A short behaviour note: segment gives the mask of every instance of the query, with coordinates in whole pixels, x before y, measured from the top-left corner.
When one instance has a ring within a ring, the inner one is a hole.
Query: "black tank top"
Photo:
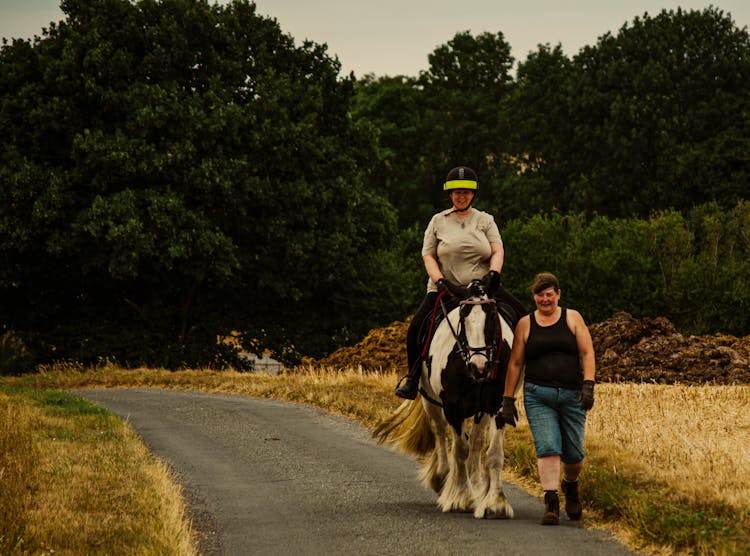
[[[566,308],[562,308],[561,315],[557,322],[549,326],[541,326],[536,322],[533,311],[530,315],[530,327],[528,339],[526,345],[526,361],[525,380],[535,384],[552,387],[581,390],[583,377],[575,335],[570,330],[567,324],[566,313]]]

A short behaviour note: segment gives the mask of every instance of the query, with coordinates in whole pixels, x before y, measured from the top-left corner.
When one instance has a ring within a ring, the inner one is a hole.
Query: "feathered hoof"
[[[504,499],[503,499],[492,504],[483,504],[476,507],[474,511],[474,517],[478,519],[511,519],[515,516],[513,510],[510,504]]]
[[[446,501],[439,498],[438,501],[438,505],[443,513],[472,513],[472,504],[470,499],[457,499]]]
[[[457,505],[452,505],[454,506],[441,507],[442,513],[472,513],[473,509],[469,506]]]
[[[441,474],[436,474],[429,477],[423,480],[423,484],[426,488],[430,489],[439,495],[442,491],[445,484],[446,473]]]

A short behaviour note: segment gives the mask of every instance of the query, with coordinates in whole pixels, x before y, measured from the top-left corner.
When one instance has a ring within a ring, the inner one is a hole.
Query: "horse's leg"
[[[467,470],[473,492],[474,499],[478,500],[483,498],[488,488],[488,482],[482,464],[482,459],[483,453],[486,443],[487,431],[490,417],[485,414],[481,419],[479,423],[474,422],[472,425],[469,440],[469,454],[467,464]]]
[[[473,500],[467,474],[467,460],[469,449],[469,444],[465,435],[456,431],[455,427],[451,426],[451,431],[453,440],[449,460],[449,468],[445,484],[438,498],[438,504],[443,512],[458,511],[471,511]]]
[[[484,497],[475,505],[474,518],[513,518],[513,510],[504,493],[502,478],[502,472],[504,460],[504,453],[503,444],[505,427],[498,428],[495,419],[491,419],[488,445],[484,463],[484,473],[488,482],[488,487]]]
[[[447,437],[446,422],[442,413],[442,409],[423,398],[422,401],[425,412],[429,415],[430,422],[435,438],[434,448],[428,456],[420,460],[421,464],[419,476],[421,482],[425,487],[430,489],[439,494],[443,487],[448,470],[447,453],[447,446],[446,441]]]

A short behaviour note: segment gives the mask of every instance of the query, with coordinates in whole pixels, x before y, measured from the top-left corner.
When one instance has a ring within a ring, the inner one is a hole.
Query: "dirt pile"
[[[638,319],[627,313],[621,312],[603,322],[590,325],[597,361],[597,380],[601,382],[644,382],[694,384],[750,384],[750,335],[740,338],[721,334],[706,336],[685,336],[678,332],[670,321],[662,317]],[[371,330],[363,340],[354,346],[341,348],[325,358],[311,363],[335,368],[360,367],[365,371],[388,370],[406,371],[405,338],[409,320],[401,322],[397,321],[384,328]]]
[[[360,367],[365,371],[392,370],[390,369],[402,370],[405,374],[407,365],[405,348],[406,334],[411,316],[405,321],[396,321],[383,328],[371,330],[364,339],[354,346],[342,347],[323,359],[311,362],[312,364],[337,368],[354,367]]]
[[[662,318],[646,318],[639,320],[621,311],[606,321],[590,326],[596,354],[598,381],[652,382],[670,384],[676,383],[689,384],[713,383],[720,384],[750,383],[750,336],[738,338],[720,334],[708,336],[684,336],[677,331],[669,320]]]

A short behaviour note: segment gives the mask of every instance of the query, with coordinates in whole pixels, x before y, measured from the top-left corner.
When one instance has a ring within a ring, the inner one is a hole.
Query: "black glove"
[[[515,407],[515,398],[507,396],[504,396],[502,402],[501,414],[505,423],[515,427],[518,416],[517,411]]]
[[[440,278],[436,283],[436,287],[438,292],[448,291],[447,283],[445,278]]]
[[[495,292],[500,285],[500,273],[491,269],[482,279],[482,282],[485,286],[489,292]]]
[[[588,410],[592,408],[594,403],[594,380],[584,380],[582,388],[581,405],[581,409]]]

